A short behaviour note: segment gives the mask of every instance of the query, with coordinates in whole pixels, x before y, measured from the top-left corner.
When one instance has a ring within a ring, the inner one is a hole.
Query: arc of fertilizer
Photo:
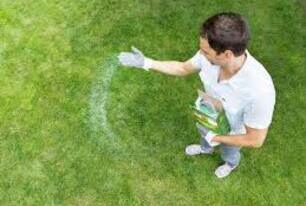
[[[117,58],[117,56],[113,56],[108,58],[101,64],[97,70],[96,75],[91,88],[90,101],[89,121],[91,130],[91,134],[95,140],[99,140],[101,135],[109,139],[113,140],[116,138],[116,134],[113,131],[109,125],[107,118],[107,109],[106,109],[110,84],[113,76],[119,65]]]

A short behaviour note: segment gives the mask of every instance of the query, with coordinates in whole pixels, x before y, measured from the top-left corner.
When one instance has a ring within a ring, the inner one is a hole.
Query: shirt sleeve
[[[263,94],[257,97],[247,105],[245,111],[243,115],[244,124],[249,127],[251,128],[258,129],[264,129],[268,128],[272,121],[273,111],[274,111],[275,99],[275,92],[271,92]]]
[[[191,58],[191,62],[194,67],[200,71],[201,70],[204,68],[206,68],[207,64],[209,64],[208,60],[199,52],[201,51],[199,51]]]

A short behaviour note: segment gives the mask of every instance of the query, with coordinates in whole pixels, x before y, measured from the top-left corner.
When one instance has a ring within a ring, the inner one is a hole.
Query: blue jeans
[[[240,161],[241,157],[240,152],[240,147],[225,145],[227,144],[220,144],[221,156],[222,160],[228,163],[229,165],[234,166],[238,165]],[[197,123],[196,125],[201,135],[201,145],[202,149],[206,150],[209,149],[213,149],[207,142],[205,139],[205,137],[209,130]]]

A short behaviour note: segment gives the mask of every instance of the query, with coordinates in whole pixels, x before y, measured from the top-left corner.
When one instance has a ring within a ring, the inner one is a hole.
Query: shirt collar
[[[226,81],[223,83],[227,83],[231,85],[231,86],[235,86],[240,82],[245,79],[244,75],[247,69],[247,65],[248,65],[251,58],[250,58],[251,56],[247,49],[245,52],[246,54],[246,59],[244,63],[240,69],[236,74]]]

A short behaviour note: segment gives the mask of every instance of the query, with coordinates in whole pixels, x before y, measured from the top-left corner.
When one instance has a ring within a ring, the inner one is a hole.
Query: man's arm
[[[153,70],[167,74],[171,75],[180,76],[185,76],[189,74],[197,72],[198,70],[192,65],[191,60],[185,61],[186,62],[172,61],[162,61],[152,60],[152,66],[151,70]]]
[[[246,134],[240,135],[218,135],[214,137],[213,137],[212,141],[222,143],[229,145],[241,147],[247,147],[258,148],[262,146],[264,142],[267,135],[268,129],[257,129],[251,128],[246,126]]]
[[[267,135],[269,125],[271,122],[274,108],[275,100],[275,93],[273,88],[271,88],[268,91],[258,94],[252,103],[248,105],[245,109],[243,116],[244,121],[246,130],[246,134],[242,135],[229,135],[231,136],[223,135],[219,135],[212,137],[213,141],[236,146],[258,148],[262,146],[264,142]],[[262,87],[268,87],[267,85]]]
[[[153,70],[167,74],[171,75],[180,76],[185,76],[192,73],[199,71],[192,63],[191,59],[184,62],[174,61],[160,61],[145,57],[143,53],[141,51],[134,47],[132,47],[132,51],[130,52],[121,52],[118,57],[119,60],[122,65],[132,68],[139,68],[147,70]]]

